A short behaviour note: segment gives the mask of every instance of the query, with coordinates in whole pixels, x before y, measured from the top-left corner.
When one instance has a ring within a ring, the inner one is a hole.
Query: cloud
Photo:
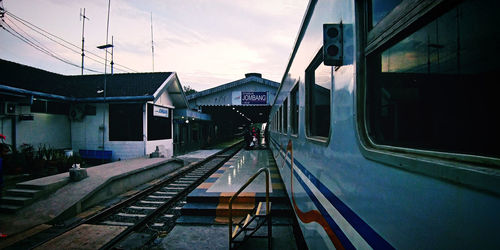
[[[308,1],[298,0],[263,0],[249,1],[215,0],[208,1],[202,0],[153,0],[149,1],[133,0],[111,0],[109,42],[114,35],[114,59],[117,63],[139,71],[151,71],[151,11],[153,15],[155,57],[155,71],[177,71],[183,84],[190,84],[193,88],[200,90],[243,78],[246,72],[260,72],[268,79],[280,81],[289,56]],[[105,43],[106,33],[107,1],[99,0],[89,0],[82,2],[59,0],[17,0],[4,2],[4,6],[15,14],[79,46],[81,42],[81,22],[79,18],[79,9],[86,7],[86,13],[90,20],[85,23],[85,45],[86,49],[104,58],[104,51],[95,48]],[[80,74],[80,69],[65,64],[33,51],[0,30],[2,42],[0,49],[1,57],[48,70],[54,72],[66,74]],[[53,44],[50,47],[79,65],[81,60],[80,55]],[[95,62],[86,58],[85,66],[104,72],[103,62]],[[44,45],[52,42],[42,39]]]

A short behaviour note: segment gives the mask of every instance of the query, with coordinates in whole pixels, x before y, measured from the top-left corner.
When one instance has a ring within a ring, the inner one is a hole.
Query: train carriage
[[[497,14],[500,2],[492,0],[475,1],[427,0],[311,0],[306,12],[270,115],[270,145],[307,245],[311,249],[339,248],[416,249],[428,248],[445,249],[485,249],[498,248],[500,231],[500,153],[498,145],[500,136],[496,96],[499,92],[495,72],[498,67],[500,37]]]

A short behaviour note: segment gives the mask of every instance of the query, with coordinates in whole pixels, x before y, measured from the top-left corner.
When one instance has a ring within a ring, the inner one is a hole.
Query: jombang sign
[[[168,118],[169,114],[169,112],[168,108],[156,106],[157,105],[153,106],[153,116],[159,117],[163,117]]]
[[[267,104],[267,92],[241,92],[241,104]]]

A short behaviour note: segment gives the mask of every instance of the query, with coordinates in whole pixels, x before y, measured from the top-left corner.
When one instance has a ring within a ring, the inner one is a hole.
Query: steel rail
[[[163,187],[168,183],[183,175],[204,165],[210,161],[231,150],[240,147],[243,143],[239,142],[222,150],[219,152],[200,161],[189,164],[174,171],[166,175],[163,180],[137,193],[132,196],[113,205],[95,214],[81,220],[55,234],[51,237],[37,243],[30,247],[30,249],[34,249],[63,234],[83,224],[95,224],[103,219],[128,206],[150,194],[155,192]],[[162,207],[168,207],[164,204],[171,204],[179,198],[181,193],[183,193],[191,187],[191,185],[181,192],[161,206],[157,208],[154,212],[149,214],[133,226],[128,227],[127,229],[117,236],[120,239],[113,239],[100,249],[108,249],[117,244],[119,241],[132,232],[138,229],[137,224],[140,223],[142,227],[147,223],[146,218],[150,219],[155,217],[149,216],[155,213],[159,210],[163,211]],[[227,156],[230,158],[239,151],[236,149],[234,152]],[[174,161],[182,161],[179,159],[174,159]],[[220,167],[218,163],[214,168]],[[221,161],[222,165],[225,161]],[[205,178],[204,176],[199,179]]]
[[[161,213],[163,212],[183,196],[195,183],[193,183],[177,194],[171,199],[163,204],[152,212],[145,216],[132,226],[129,227],[104,245],[99,249],[111,249],[122,240],[133,232],[137,231],[143,228],[147,223],[155,218]],[[241,145],[241,143],[237,144],[232,146],[212,156],[205,159],[197,164],[197,168],[198,167],[202,166],[210,161],[215,159],[217,156],[226,152]],[[202,177],[200,179],[204,178],[208,175],[215,169],[219,168],[221,166],[235,154],[240,150],[235,150],[232,154],[228,155],[225,159],[221,161],[209,171]],[[180,174],[175,177],[179,177],[182,175]],[[187,170],[182,173],[188,172]]]

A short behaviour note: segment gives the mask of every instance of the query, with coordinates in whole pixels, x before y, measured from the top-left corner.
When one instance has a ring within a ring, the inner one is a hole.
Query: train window
[[[285,99],[283,105],[283,132],[286,134],[288,130],[288,99]]]
[[[278,131],[281,132],[282,132],[282,107],[280,107],[278,113],[278,118],[277,116],[278,124]]]
[[[436,18],[430,20],[424,26],[395,43],[384,46],[382,51],[375,52],[367,57],[368,70],[367,94],[366,99],[367,105],[368,133],[374,143],[382,145],[493,157],[500,157],[500,153],[494,145],[500,140],[500,122],[496,118],[498,85],[495,79],[495,72],[500,65],[498,58],[500,54],[497,48],[500,40],[497,30],[496,12],[500,7],[499,1],[490,0],[480,2],[474,1],[464,1]]]
[[[299,108],[299,102],[298,87],[298,83],[291,92],[290,97],[290,114],[291,130],[291,134],[298,134],[298,128],[299,112],[298,114]]]
[[[371,16],[372,26],[374,26],[381,20],[393,9],[399,4],[403,1],[401,0],[372,0],[371,3]]]
[[[276,116],[274,112],[272,119],[272,130],[275,131],[276,131],[276,121],[275,116]]]
[[[309,136],[314,137],[326,138],[329,136],[330,126],[330,101],[332,82],[331,83],[332,75],[332,66],[324,66],[322,59],[322,51],[320,50],[313,60],[313,61],[306,70],[306,102],[308,133]]]
[[[277,131],[277,121],[276,116],[277,118],[277,112],[275,112],[273,116],[273,123],[274,131]]]

